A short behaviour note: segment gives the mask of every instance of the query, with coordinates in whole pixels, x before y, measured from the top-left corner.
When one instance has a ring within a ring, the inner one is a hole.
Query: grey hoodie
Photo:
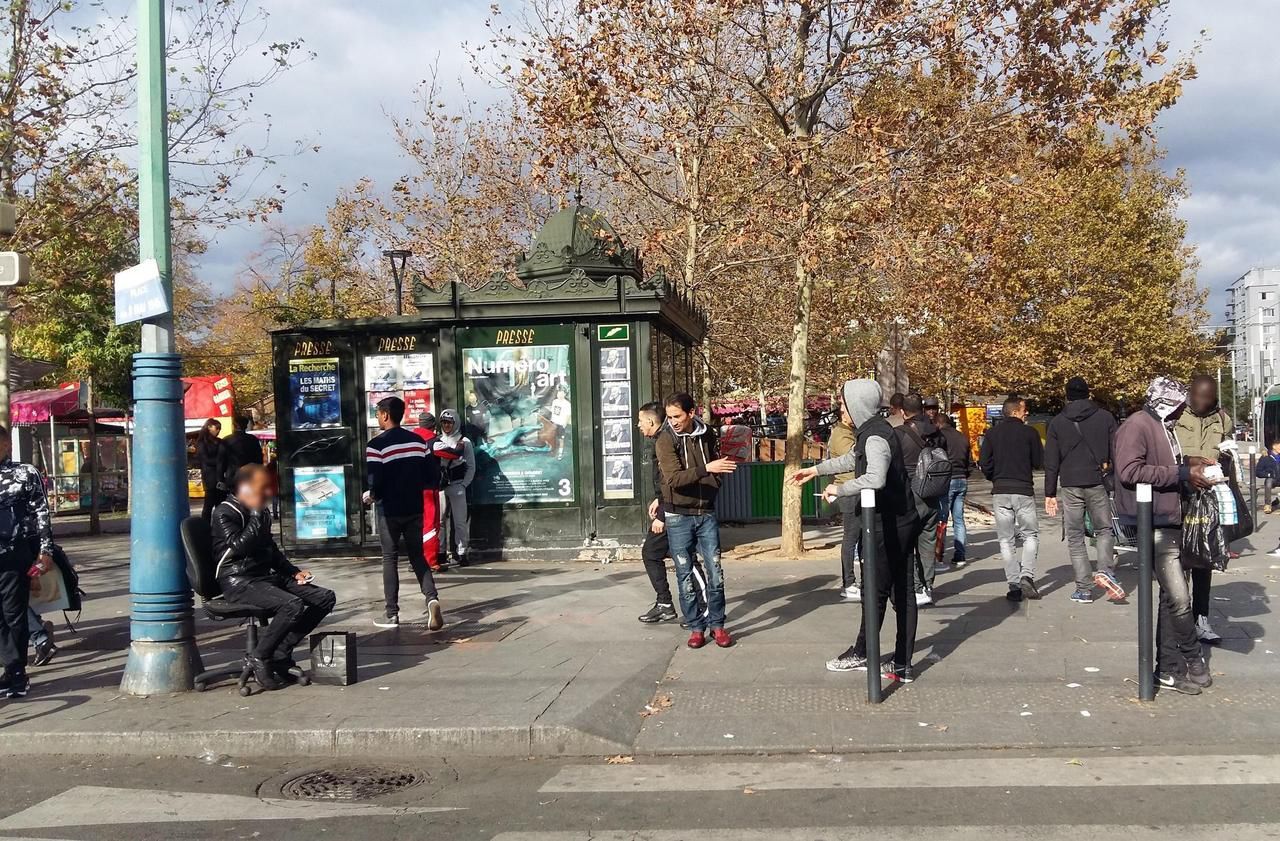
[[[891,450],[888,441],[875,435],[866,441],[866,468],[862,475],[840,485],[839,496],[856,496],[864,489],[880,490],[885,486],[891,459]],[[877,415],[882,400],[882,391],[879,383],[869,379],[848,380],[842,388],[842,400],[857,430]],[[840,457],[826,460],[817,465],[818,475],[830,475],[854,471],[856,467],[856,448]]]
[[[458,485],[466,489],[474,479],[476,468],[476,460],[472,442],[462,434],[460,421],[457,411],[445,408],[438,417],[442,425],[445,420],[452,421],[454,430],[451,435],[444,435],[442,428],[438,436],[444,444],[453,449],[461,449],[461,458],[452,461],[442,462],[443,486]]]

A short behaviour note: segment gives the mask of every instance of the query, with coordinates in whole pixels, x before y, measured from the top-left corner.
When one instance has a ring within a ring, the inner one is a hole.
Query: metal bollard
[[[862,525],[863,596],[862,609],[865,632],[868,682],[867,691],[868,703],[879,704],[882,700],[880,633],[880,624],[876,559],[876,548],[874,536],[875,500],[875,490],[865,489],[861,493]]]
[[[1155,694],[1154,669],[1154,639],[1152,591],[1154,545],[1152,485],[1143,483],[1136,486],[1137,511],[1137,562],[1139,567],[1138,606],[1138,680],[1140,701],[1153,701]]]
[[[1257,458],[1256,448],[1251,445],[1248,452],[1249,456],[1249,476],[1251,499],[1251,510],[1255,527],[1258,521],[1258,516],[1259,510],[1258,499],[1257,478],[1255,473]]]

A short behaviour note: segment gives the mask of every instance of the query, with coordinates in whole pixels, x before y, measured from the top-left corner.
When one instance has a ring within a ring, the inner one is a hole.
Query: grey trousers
[[[1198,639],[1187,572],[1180,563],[1180,528],[1154,528],[1154,546],[1153,559],[1154,573],[1159,585],[1159,601],[1157,625],[1157,671],[1164,674],[1185,675],[1188,664],[1202,656],[1201,646]]]
[[[1087,487],[1062,487],[1059,496],[1070,559],[1073,566],[1077,589],[1093,589],[1093,572],[1086,544],[1085,515],[1091,520],[1097,543],[1097,570],[1114,576],[1115,539],[1111,517],[1111,506],[1109,496],[1102,485]]]
[[[448,530],[449,542],[442,545],[442,555],[447,555],[451,547],[455,557],[466,558],[469,541],[469,520],[466,487],[460,484],[451,484],[442,490],[440,495],[441,509],[440,513],[442,532],[447,522],[452,525]]]
[[[1039,536],[1038,527],[1038,517],[1033,496],[1017,494],[993,494],[993,503],[996,529],[1007,582],[1011,586],[1017,585],[1023,577],[1035,578]],[[1017,551],[1016,541],[1021,538],[1023,544],[1020,557]]]

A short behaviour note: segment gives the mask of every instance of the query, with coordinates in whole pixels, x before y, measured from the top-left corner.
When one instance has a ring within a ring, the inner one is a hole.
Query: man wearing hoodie
[[[1007,599],[1012,602],[1041,598],[1035,582],[1038,547],[1038,522],[1034,499],[1033,474],[1043,464],[1043,448],[1037,431],[1025,423],[1027,412],[1025,400],[1011,395],[1002,406],[1003,419],[984,436],[980,451],[980,468],[986,478],[992,482],[992,498],[996,528],[1008,586]],[[1023,542],[1020,558],[1016,543],[1019,537]]]
[[[1160,589],[1157,631],[1157,682],[1159,686],[1194,696],[1213,683],[1200,648],[1187,578],[1180,561],[1183,485],[1198,489],[1212,487],[1212,481],[1204,475],[1205,465],[1180,462],[1173,425],[1186,400],[1186,387],[1170,377],[1157,377],[1148,388],[1144,409],[1131,414],[1119,428],[1115,438],[1116,475],[1118,482],[1115,493],[1116,515],[1122,524],[1137,525],[1136,487],[1139,483],[1152,485],[1154,540],[1153,567]]]
[[[912,548],[919,521],[901,443],[888,421],[877,414],[883,394],[875,380],[850,380],[842,387],[842,399],[857,431],[854,448],[845,455],[796,472],[790,481],[801,485],[820,475],[836,475],[852,471],[857,478],[825,487],[824,497],[859,500],[864,488],[876,491],[876,515],[874,519],[874,559],[878,578],[876,594],[866,594],[866,598],[875,597],[880,608],[879,618],[883,622],[886,603],[892,597],[897,625],[893,662],[884,674],[887,679],[905,683],[915,679],[912,667],[918,612],[912,585]],[[866,656],[865,612],[855,644],[826,664],[830,671],[864,670],[869,667]]]
[[[1112,441],[1116,428],[1114,416],[1089,399],[1089,386],[1083,378],[1075,377],[1067,382],[1065,407],[1048,425],[1044,454],[1045,480],[1045,511],[1050,517],[1062,512],[1067,543],[1076,581],[1072,601],[1092,603],[1094,585],[1102,588],[1111,601],[1122,601],[1126,594],[1114,575],[1115,541],[1111,521],[1110,497],[1104,481],[1113,466]],[[1097,542],[1097,571],[1092,570],[1086,544],[1085,513],[1092,522]]]
[[[714,507],[720,484],[720,475],[734,472],[737,464],[730,459],[719,458],[715,433],[693,414],[697,403],[686,393],[675,393],[665,400],[666,422],[656,437],[655,452],[662,479],[662,506],[671,553],[676,567],[682,610],[691,632],[687,645],[694,650],[705,646],[708,629],[717,646],[727,648],[734,643],[725,627],[725,599],[718,524]],[[693,575],[695,555],[700,555],[706,578],[705,586],[706,610],[699,612]]]
[[[926,449],[946,449],[946,440],[936,425],[924,412],[924,402],[920,394],[907,394],[903,402],[904,422],[894,430],[898,439],[909,478],[914,479],[921,452]],[[930,499],[915,499],[920,532],[915,539],[915,551],[919,562],[914,574],[917,604],[923,606],[932,603],[932,592],[936,571],[935,558],[941,496]]]
[[[475,450],[472,441],[462,434],[458,413],[452,409],[444,409],[439,416],[439,436],[445,447],[462,453],[461,457],[442,464],[441,477],[442,490],[440,527],[441,531],[449,523],[449,539],[444,547],[447,554],[451,548],[456,566],[465,568],[468,564],[467,556],[469,541],[469,515],[467,495],[469,486],[474,479],[476,468]]]

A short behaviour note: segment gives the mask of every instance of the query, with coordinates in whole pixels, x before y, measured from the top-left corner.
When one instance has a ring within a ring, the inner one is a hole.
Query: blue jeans
[[[702,631],[724,627],[726,610],[718,522],[713,513],[697,515],[667,513],[665,519],[671,554],[675,565],[682,612],[692,631]],[[699,574],[694,564],[695,552],[701,559],[706,582],[694,581]],[[706,602],[705,613],[699,610],[696,589],[704,589]]]
[[[48,637],[44,627],[42,617],[33,609],[28,606],[28,625],[31,645],[39,645]]]
[[[952,478],[948,493],[941,498],[939,504],[940,523],[946,524],[951,520],[954,539],[953,559],[966,560],[966,545],[967,534],[964,516],[964,505],[967,492],[968,483],[966,478]]]

